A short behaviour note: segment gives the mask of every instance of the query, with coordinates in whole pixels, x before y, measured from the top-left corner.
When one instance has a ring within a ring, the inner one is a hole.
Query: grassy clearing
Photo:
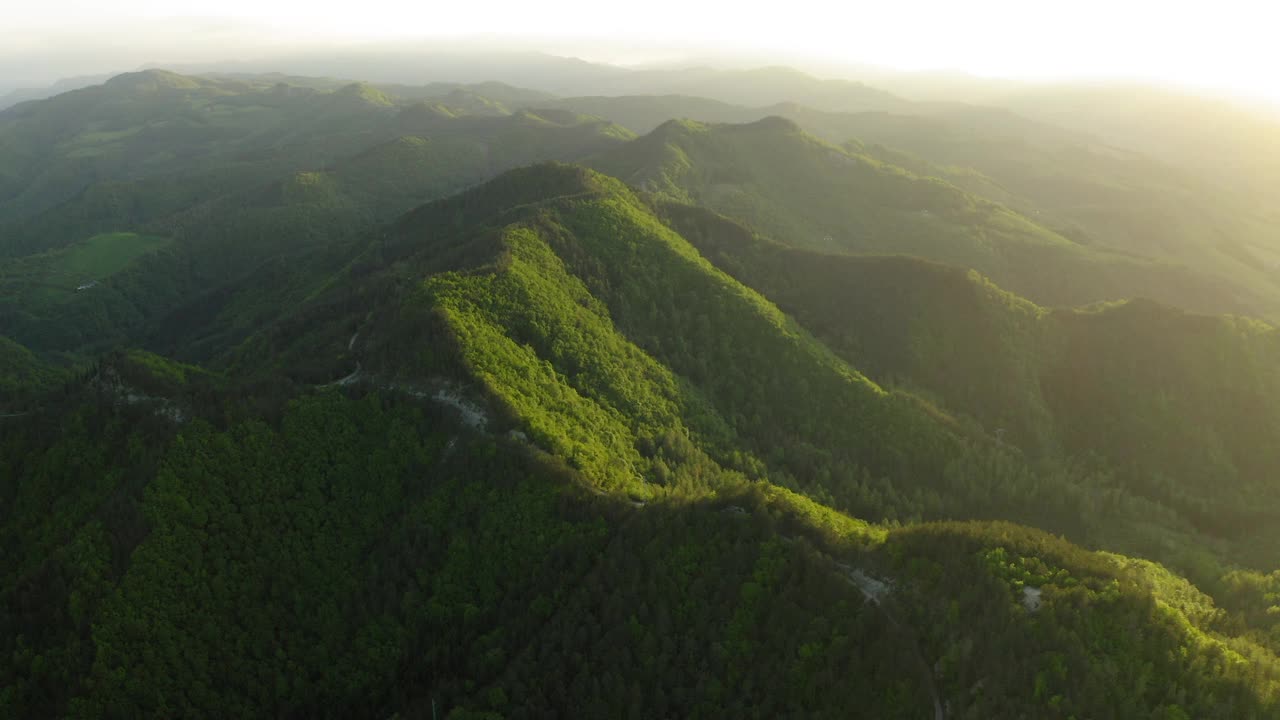
[[[143,254],[162,248],[169,243],[169,239],[126,232],[99,234],[55,254],[50,270],[76,276],[89,280],[102,279],[123,269]]]
[[[66,248],[12,260],[0,265],[0,298],[13,298],[24,304],[58,303],[69,299],[79,287],[105,279],[127,267],[141,256],[167,246],[171,241],[167,238],[123,232],[96,235]]]

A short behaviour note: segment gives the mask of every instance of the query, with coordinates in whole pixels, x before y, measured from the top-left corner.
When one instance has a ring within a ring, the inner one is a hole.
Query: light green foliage
[[[1257,321],[1189,315],[1147,302],[1118,302],[1083,310],[1045,309],[963,266],[994,268],[1033,285],[1048,277],[1036,263],[1068,257],[1063,283],[1085,294],[1142,286],[1133,266],[1083,248],[990,201],[894,165],[916,161],[867,148],[835,149],[776,119],[743,128],[677,123],[619,148],[625,130],[563,109],[511,110],[547,100],[506,88],[395,88],[321,81],[208,80],[145,72],[0,119],[0,138],[22,138],[35,153],[1,168],[0,213],[28,213],[0,251],[14,255],[70,253],[64,232],[95,238],[77,267],[113,270],[94,302],[75,297],[51,314],[0,306],[9,340],[0,340],[0,383],[34,386],[0,431],[0,717],[751,717],[1026,718],[1274,718],[1279,708],[1273,543],[1275,330]],[[639,162],[620,179],[566,164],[540,164],[485,178],[517,163],[604,151],[600,158]],[[132,258],[95,234],[124,226],[171,243]],[[805,241],[782,246],[690,202],[704,203]],[[47,370],[59,347],[99,356],[78,375]],[[897,249],[948,258],[964,266],[862,253]],[[401,215],[426,199],[480,185]]]
[[[629,488],[642,480],[643,463],[636,448],[636,435],[673,423],[673,380],[637,349],[619,338],[582,288],[566,275],[563,268],[528,231],[513,230],[503,237],[509,255],[499,276],[437,276],[424,288],[430,301],[439,305],[464,350],[464,358],[471,371],[527,425],[533,439],[611,489]],[[648,413],[642,410],[652,397],[658,401]],[[588,356],[581,351],[588,347],[595,351]]]
[[[166,246],[169,241],[163,238],[144,236],[128,232],[97,235],[80,244],[72,246],[60,253],[55,254],[52,271],[92,280],[108,277],[124,268],[141,255]]]
[[[763,463],[776,467],[777,479],[815,493],[834,493],[841,505],[878,516],[905,512],[930,492],[924,479],[943,470],[947,453],[964,453],[964,443],[945,418],[910,396],[886,393],[844,363],[756,293],[714,269],[688,243],[663,225],[628,191],[614,180],[569,168],[536,168],[533,187],[558,188],[527,220],[503,232],[493,271],[431,279],[423,303],[439,303],[470,368],[516,417],[529,419],[536,438],[593,471],[611,466],[610,474],[667,482],[690,457],[670,445],[685,435],[723,466],[759,475]],[[571,451],[554,445],[555,439],[574,438]],[[410,235],[421,228],[416,219],[399,230]],[[885,492],[914,500],[901,502],[878,495]],[[488,198],[475,197],[467,204],[484,206]],[[651,457],[655,451],[667,453],[660,464]],[[886,476],[899,480],[890,492]]]
[[[1159,568],[1086,551],[1036,531],[1000,524],[960,523],[904,529],[891,534],[886,547],[896,569],[917,579],[900,600],[910,622],[924,630],[923,645],[942,654],[949,691],[965,698],[967,717],[1012,716],[1018,714],[1008,696],[992,689],[991,683],[1025,689],[1043,717],[1078,717],[1094,714],[1083,706],[1096,701],[1118,716],[1178,717],[1177,711],[1192,717],[1266,717],[1274,710],[1250,707],[1252,692],[1273,696],[1280,688],[1280,664],[1255,645],[1211,634],[1196,626],[1185,612],[1190,595],[1171,594]],[[1033,611],[1023,604],[1021,588],[1025,586],[1041,590],[1040,603]],[[1023,664],[1007,662],[1030,646],[1040,647],[1035,659]],[[983,617],[975,623],[948,623],[949,617]],[[924,548],[933,548],[928,561],[919,557]],[[1250,662],[1236,648],[1250,652]]]

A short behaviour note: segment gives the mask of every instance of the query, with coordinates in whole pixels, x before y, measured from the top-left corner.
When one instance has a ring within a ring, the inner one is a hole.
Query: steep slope
[[[944,177],[953,183],[1006,204],[1080,242],[1094,246],[1185,265],[1199,273],[1231,282],[1255,298],[1251,310],[1272,316],[1279,301],[1274,264],[1280,249],[1275,240],[1273,209],[1207,180],[1205,174],[1167,155],[1150,157],[1003,112],[976,108],[913,117],[888,114],[826,114],[794,108],[785,114],[819,136],[841,143],[849,139],[888,146],[928,160],[932,166],[912,170]],[[1212,310],[1184,304],[1188,309]]]
[[[926,513],[1028,512],[1041,498],[1004,495],[998,485],[1019,459],[909,395],[885,392],[826,349],[761,296],[716,269],[620,182],[579,168],[550,165],[513,171],[466,193],[425,206],[371,237],[366,251],[314,294],[250,337],[216,375],[140,352],[110,356],[84,382],[99,393],[68,394],[0,438],[0,668],[0,710],[22,716],[122,717],[144,715],[537,717],[578,713],[671,715],[945,717],[1271,717],[1276,710],[1277,660],[1269,651],[1216,625],[1213,603],[1146,564],[1086,551],[1045,533],[1000,523],[929,524],[893,529],[867,525],[777,486],[787,482],[820,497],[836,472],[865,470],[858,493],[834,488],[840,503],[903,513],[918,499]],[[299,358],[330,359],[333,381],[308,388],[294,365]]]
[[[236,106],[271,101],[298,110],[303,102],[326,102],[333,112],[298,119],[285,157],[270,151],[244,168],[240,183],[224,187],[217,178],[244,164],[238,155],[260,156],[245,149],[275,133],[272,123],[246,110],[236,119],[248,142],[205,149],[184,140],[173,141],[211,167],[208,172],[139,179],[124,177],[98,182],[73,199],[16,225],[13,233],[0,232],[20,258],[0,261],[0,321],[14,338],[39,350],[97,350],[125,338],[140,342],[145,327],[170,316],[189,320],[165,324],[187,335],[200,332],[210,345],[241,339],[272,304],[294,302],[309,292],[306,287],[351,258],[341,247],[376,223],[384,222],[425,201],[452,193],[520,164],[547,159],[572,160],[623,143],[631,134],[602,120],[547,111],[547,117],[526,111],[501,117],[421,117],[412,106],[401,110],[385,107],[386,95],[369,86],[351,85],[323,94],[304,87],[233,88],[215,84],[220,104]],[[133,263],[95,274],[66,272],[64,259],[102,237],[121,237],[121,231],[155,240]],[[330,144],[335,132],[346,132],[357,151],[319,166],[309,164],[341,149]],[[215,314],[235,296],[243,299],[213,327],[188,322],[194,314]],[[181,342],[166,329],[152,329],[156,348],[168,351]],[[273,282],[256,288],[246,284],[251,274],[276,272]],[[323,133],[305,134],[307,126],[330,128]],[[238,287],[258,297],[250,299],[230,288]],[[42,253],[24,254],[38,247],[55,248]],[[80,293],[75,288],[97,282]]]
[[[104,179],[139,179],[158,176],[203,177],[200,195],[227,189],[304,162],[315,164],[353,152],[368,141],[370,129],[395,111],[383,102],[374,102],[356,90],[321,91],[194,78],[158,71],[121,75],[104,84],[13,108],[0,115],[0,162],[12,182],[0,188],[0,222],[29,218],[68,200]],[[181,201],[160,185],[151,191],[153,205]]]
[[[637,453],[664,431],[686,428],[727,460],[737,442],[772,454],[797,478],[809,475],[804,462],[830,463],[816,456],[806,460],[803,446],[818,442],[847,458],[861,457],[875,476],[899,476],[897,493],[913,493],[910,475],[933,476],[942,472],[944,447],[961,448],[961,437],[914,398],[884,393],[807,336],[759,296],[712,269],[685,241],[665,228],[617,181],[570,167],[543,167],[509,173],[477,194],[469,193],[412,214],[400,223],[379,251],[385,259],[412,252],[403,262],[439,264],[451,245],[491,248],[493,256],[472,259],[500,271],[436,276],[425,285],[420,302],[446,318],[449,332],[463,336],[464,355],[475,371],[516,385],[494,387],[510,414],[528,415],[530,437],[556,438],[591,416],[611,429],[583,433],[578,450],[555,449],[625,484],[654,479],[656,464]],[[917,423],[938,426],[914,451],[887,451],[879,440],[894,428]],[[365,373],[395,377],[403,369],[383,364],[399,354],[375,347]],[[375,308],[366,342],[415,334],[381,327]],[[532,373],[524,366],[539,357],[552,361],[549,368]],[[790,435],[780,436],[772,424],[784,416],[790,421]],[[754,385],[748,378],[765,375],[768,366],[775,377],[767,386]],[[853,463],[848,502],[855,498],[857,462]],[[730,348],[750,346],[755,352],[735,359]],[[431,240],[430,253],[416,246],[419,232]],[[835,412],[846,416],[842,425],[824,421]],[[491,214],[506,220],[498,227],[488,226]],[[511,217],[498,214],[504,206],[517,208]],[[774,416],[768,422],[761,414],[762,404]],[[542,392],[565,396],[552,403]],[[782,457],[793,444],[796,458]],[[486,222],[477,229],[469,217]]]
[[[570,97],[555,102],[561,107],[606,117],[639,133],[648,133],[672,118],[687,118],[703,122],[750,123],[771,116],[785,117],[819,138],[922,176],[940,178],[966,191],[1009,207],[1079,244],[1181,265],[1198,275],[1232,285],[1241,300],[1235,308],[1165,292],[1160,299],[1197,311],[1237,309],[1272,318],[1280,304],[1280,288],[1277,284],[1273,207],[1207,181],[1204,172],[1166,153],[1148,156],[1104,142],[1097,137],[1025,118],[1003,109],[957,105],[916,105],[899,112],[840,113],[818,110],[793,102],[754,108],[683,96]]]
[[[755,234],[740,224],[699,207],[662,201],[656,206],[662,218],[718,267],[769,298],[841,356],[884,384],[911,388],[957,413],[972,415],[991,431],[1001,430],[1004,438],[1036,455],[1053,454],[1055,437],[1049,428],[1046,405],[1035,391],[1042,308],[997,287],[975,272],[912,257],[838,255],[789,247]]]
[[[62,79],[50,85],[42,87],[20,88],[12,90],[0,97],[0,110],[25,102],[44,99],[55,95],[93,85],[99,84],[109,79],[111,75],[94,75],[90,76],[80,76]]]
[[[4,336],[0,336],[0,417],[16,417],[24,413],[29,403],[34,402],[41,395],[51,390],[61,381],[65,379],[65,370],[48,364],[36,356],[27,348]]]
[[[977,274],[909,258],[844,257],[789,248],[756,236],[742,226],[698,208],[665,203],[661,215],[718,267],[763,293],[844,358],[879,381],[925,394],[953,413],[968,415],[1038,458],[1071,458],[1108,467],[1127,490],[1157,503],[1206,535],[1185,547],[1161,549],[1155,535],[1143,550],[1191,566],[1195,555],[1214,545],[1207,537],[1229,540],[1231,549],[1222,555],[1269,568],[1280,560],[1271,549],[1280,508],[1275,505],[1275,472],[1280,466],[1280,376],[1274,369],[1280,357],[1280,333],[1268,324],[1238,318],[1199,316],[1141,300],[1085,309],[1046,310],[1003,291]]]
[[[921,177],[863,155],[832,147],[803,133],[792,121],[769,118],[746,125],[711,126],[689,122],[670,122],[637,141],[591,159],[592,166],[642,188],[679,200],[705,205],[796,247],[846,252],[910,254],[978,270],[1010,290],[1043,304],[1082,304],[1095,301],[1145,296],[1221,311],[1241,310],[1246,304],[1232,286],[1178,266],[1085,247],[1049,231],[995,203],[968,194],[937,178]]]
[[[378,396],[348,400],[330,393],[293,400],[277,423],[237,420],[223,431],[201,421],[177,430],[146,426],[147,411],[110,405],[74,411],[83,421],[42,436],[6,434],[5,445],[25,447],[23,477],[63,479],[61,527],[21,527],[53,499],[28,482],[3,524],[5,544],[35,560],[4,579],[2,707],[11,713],[84,717],[235,712],[240,715],[429,716],[432,708],[461,718],[470,712],[532,717],[565,712],[774,715],[787,709],[832,718],[855,708],[889,718],[1102,714],[1267,718],[1275,660],[1248,644],[1207,634],[1191,623],[1193,607],[1151,592],[1145,575],[1041,534],[1007,526],[925,526],[886,533],[762,486],[725,489],[714,499],[660,499],[640,508],[582,491],[578,474],[515,443],[476,435],[433,409]],[[87,452],[74,473],[60,472],[57,458],[73,447]],[[102,452],[116,436],[135,448],[130,456]],[[5,453],[0,488],[12,492],[12,454]],[[1036,611],[1026,610],[1024,586],[1040,592]],[[48,537],[39,553],[25,543]]]
[[[1113,458],[1118,467],[1134,464],[1147,491],[1193,518],[1198,525],[1254,545],[1255,552],[1267,545],[1256,534],[1270,536],[1275,524],[1275,471],[1280,465],[1280,415],[1280,379],[1274,359],[1280,356],[1280,331],[1251,319],[1196,316],[1146,302],[1137,301],[1095,312],[1057,312],[1050,315],[1042,388],[1059,421],[1060,432],[1067,446]]]
[[[1180,165],[1211,178],[1223,186],[1274,212],[1276,199],[1275,185],[1280,173],[1280,121],[1273,108],[1251,107],[1228,100],[1172,90],[1119,85],[1105,86],[1060,85],[1025,88],[993,96],[992,101],[1027,116],[1094,134],[1120,146],[1131,148]]]
[[[492,383],[501,420],[601,476],[642,496],[650,485],[686,482],[680,457],[698,473],[708,457],[721,466],[795,488],[862,517],[901,519],[980,516],[1016,519],[1106,546],[1149,552],[1184,565],[1213,551],[1178,555],[1211,532],[1164,504],[1137,475],[1118,483],[1111,464],[1073,458],[1088,448],[1063,445],[1053,410],[1040,387],[1049,351],[1041,340],[1043,310],[962,273],[913,261],[815,257],[835,271],[804,276],[779,262],[760,271],[781,281],[774,285],[741,273],[706,243],[696,227],[669,220],[732,274],[756,283],[826,341],[844,361],[752,291],[711,270],[684,238],[665,229],[639,200],[597,175],[575,181],[575,171],[540,168],[521,172],[411,215],[330,286],[344,290],[271,328],[237,351],[233,366],[248,369],[274,357],[269,368],[302,383],[357,381],[439,390],[438,378],[459,372],[434,350],[421,355],[405,338],[429,335],[431,348],[465,347],[459,352]],[[854,368],[945,402],[953,416],[903,393],[886,393]],[[891,304],[855,294],[879,289],[908,296],[916,286],[919,296]],[[875,283],[849,285],[844,263],[860,264]],[[406,303],[402,293],[422,275],[432,275],[420,300]],[[855,301],[863,327],[840,325],[839,308]],[[897,289],[885,267],[904,266],[897,278],[920,281]],[[813,295],[777,293],[779,287],[816,288]],[[954,356],[954,364],[940,369],[935,351]],[[401,269],[389,275],[370,270],[383,262]],[[456,277],[438,272],[481,267]],[[1175,538],[1177,553],[1159,547]],[[826,295],[831,305],[807,305]]]
[[[564,127],[557,138],[545,137],[548,124],[525,113],[508,121],[504,103],[479,94],[486,88],[511,101],[542,97],[499,85],[386,89],[407,92],[403,98],[366,83],[349,83],[303,78],[287,84],[279,76],[187,77],[160,70],[121,75],[102,85],[86,88],[0,112],[0,255],[18,255],[76,241],[80,235],[139,225],[217,197],[283,178],[298,171],[315,171],[403,135],[452,135],[473,137],[481,147],[496,143],[495,154],[507,158],[524,153],[491,170],[488,177],[510,166],[550,158],[572,159],[573,129]],[[422,117],[428,101],[449,112]],[[625,140],[631,135],[617,127],[598,129]],[[562,121],[563,126],[586,124]]]

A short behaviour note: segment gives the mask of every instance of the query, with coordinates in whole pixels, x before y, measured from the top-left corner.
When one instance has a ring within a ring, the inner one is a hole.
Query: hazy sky
[[[777,52],[788,56],[916,70],[957,70],[980,75],[1033,79],[1102,78],[1156,80],[1280,101],[1280,42],[1276,41],[1280,18],[1267,0],[1218,0],[1209,4],[1170,0],[882,0],[872,3],[795,0],[763,4],[666,0],[620,3],[579,0],[446,2],[375,0],[188,0],[19,0],[0,12],[0,71],[12,85],[16,67],[34,84],[67,75],[130,69],[144,63],[177,63],[253,58],[303,44],[478,35],[525,38],[549,51],[575,51],[605,62],[646,58],[636,47],[652,47],[656,56],[674,57],[682,49]]]

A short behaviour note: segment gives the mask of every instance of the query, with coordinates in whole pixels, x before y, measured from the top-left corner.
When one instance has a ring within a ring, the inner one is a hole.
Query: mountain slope
[[[803,133],[792,121],[769,118],[751,124],[710,126],[691,122],[671,122],[634,142],[590,159],[592,166],[642,188],[681,201],[705,205],[796,247],[857,253],[908,254],[979,270],[1010,290],[1046,305],[1078,304],[1140,295],[1221,311],[1239,310],[1248,305],[1231,285],[1172,264],[1085,247],[1049,231],[995,203],[973,196],[937,178],[921,177],[862,154],[833,147]]]
[[[162,166],[131,164],[129,144],[119,148],[124,166],[96,169],[76,182],[98,178],[72,198],[0,230],[7,252],[21,257],[0,260],[0,316],[8,334],[39,351],[99,350],[128,337],[134,344],[150,333],[161,350],[176,347],[170,330],[203,335],[208,346],[245,337],[255,317],[272,314],[271,304],[297,301],[311,284],[351,258],[346,246],[375,223],[384,222],[425,201],[455,192],[517,165],[544,159],[572,160],[616,145],[631,137],[625,130],[599,119],[546,111],[545,116],[527,111],[501,116],[423,116],[413,107],[387,107],[387,95],[368,85],[348,85],[326,93],[300,86],[256,85],[152,73],[84,91],[89,98],[63,96],[32,107],[9,127],[10,134],[30,130],[49,116],[81,133],[105,108],[122,107],[136,112],[125,91],[159,104],[155,123],[166,124],[166,114],[189,115],[189,107],[209,101],[220,119],[204,121],[202,132],[234,136],[206,146],[183,134],[166,141],[192,164],[175,176]],[[93,274],[66,272],[66,259],[105,237],[119,251],[126,236],[153,240],[132,262]],[[170,323],[164,319],[215,314],[254,273],[269,274],[274,270],[289,276],[258,287],[212,326]],[[69,102],[89,105],[89,117],[65,116]],[[66,150],[56,145],[45,148],[55,154]],[[273,108],[282,115],[260,116]]]
[[[1035,515],[1044,499],[999,487],[1008,477],[1028,478],[1016,454],[913,397],[878,388],[754,291],[716,269],[621,182],[577,167],[548,165],[512,171],[471,191],[419,208],[370,238],[362,255],[235,350],[216,375],[139,352],[109,357],[85,380],[88,392],[52,402],[0,441],[0,541],[7,557],[0,594],[0,708],[11,714],[84,717],[192,714],[451,717],[593,714],[846,716],[851,708],[879,717],[1270,717],[1276,710],[1277,660],[1268,650],[1215,624],[1214,604],[1148,565],[1086,551],[1042,532],[1000,523],[930,524],[888,529],[852,519],[777,484],[880,516],[891,513]],[[296,368],[300,358],[329,362],[333,374],[317,387]],[[835,475],[862,470],[845,488]]]
[[[1279,466],[1280,376],[1273,370],[1280,355],[1280,334],[1271,326],[1247,319],[1195,315],[1142,300],[1092,308],[1047,310],[1001,290],[977,274],[909,258],[840,256],[788,248],[754,235],[740,225],[698,208],[666,203],[661,216],[719,267],[763,293],[844,358],[878,380],[925,394],[956,414],[967,414],[1034,457],[1101,458],[1128,490],[1162,504],[1211,537],[1231,539],[1233,550],[1224,555],[1270,568],[1278,559],[1268,548],[1276,518],[1274,471]],[[1172,559],[1154,543],[1144,551]]]
[[[450,100],[444,88],[407,88],[408,97],[393,96],[370,84],[317,81],[291,85],[271,76],[243,78],[195,78],[156,70],[118,76],[108,82],[0,113],[0,226],[5,229],[0,254],[23,254],[75,241],[83,234],[123,229],[119,224],[140,225],[218,197],[305,171],[315,171],[403,135],[469,136],[483,155],[490,144],[497,159],[486,177],[512,166],[549,158],[572,159],[586,148],[572,148],[575,122],[549,123],[526,111],[506,121],[507,109],[478,113],[457,106],[445,116],[421,113],[422,97]],[[464,93],[472,104],[491,102],[473,89],[455,86],[448,93]],[[482,86],[511,99],[532,99],[503,86]],[[630,136],[619,128],[599,128],[623,140]],[[547,132],[554,125],[564,126],[557,135]]]
[[[960,186],[1002,202],[1084,244],[1179,264],[1234,284],[1253,297],[1251,311],[1271,316],[1277,301],[1277,283],[1272,267],[1277,249],[1268,208],[1206,179],[1205,173],[1170,156],[1146,156],[1002,112],[977,108],[914,117],[886,114],[836,115],[797,109],[786,115],[823,137],[842,142],[852,138],[905,151],[934,165],[916,171],[944,177]],[[1213,310],[1184,304],[1188,309]]]
[[[1059,85],[1025,88],[992,96],[992,101],[1027,116],[1089,132],[1107,140],[1195,170],[1262,207],[1274,209],[1276,195],[1274,190],[1280,167],[1280,122],[1273,108],[1250,107],[1227,100],[1171,90],[1118,85],[1108,86]]]
[[[1279,298],[1274,270],[1276,254],[1272,212],[1262,203],[1208,181],[1203,170],[1166,153],[1146,156],[1087,134],[1036,121],[993,107],[918,104],[898,111],[846,113],[821,111],[793,102],[753,108],[682,96],[564,98],[556,105],[609,118],[639,133],[648,133],[672,118],[687,118],[705,122],[754,122],[773,115],[787,118],[819,138],[923,176],[938,177],[966,191],[1008,207],[1080,244],[1175,264],[1234,286],[1243,304],[1235,308],[1272,318]],[[1200,304],[1165,292],[1161,299],[1200,312],[1230,309],[1220,303]]]
[[[64,379],[64,370],[43,362],[28,349],[4,336],[0,336],[0,416],[17,416],[23,411],[22,405],[35,399],[53,389],[58,382]]]
[[[360,381],[440,390],[439,375],[456,376],[460,368],[404,340],[426,334],[431,348],[461,348],[464,377],[479,372],[499,408],[496,417],[621,488],[643,497],[654,483],[680,485],[713,463],[800,490],[838,508],[872,519],[983,517],[1015,519],[1106,546],[1149,552],[1185,567],[1209,558],[1208,580],[1227,553],[1209,540],[1222,529],[1204,524],[1194,506],[1151,491],[1148,479],[1161,451],[1148,454],[1140,471],[1117,474],[1124,456],[1093,463],[1056,422],[1097,422],[1085,406],[1057,407],[1050,402],[1055,356],[1043,310],[962,273],[914,261],[815,256],[811,266],[759,263],[755,277],[740,270],[755,260],[746,252],[735,267],[693,225],[668,220],[727,271],[755,285],[794,313],[802,328],[753,291],[712,270],[685,238],[664,227],[645,204],[612,181],[566,168],[534,168],[411,214],[353,267],[380,261],[401,269],[389,275],[365,270],[333,285],[346,290],[253,339],[236,354],[235,366],[248,368],[274,357],[268,368],[304,382]],[[901,392],[887,393],[855,369],[940,399],[953,415]],[[1200,475],[1189,474],[1185,490],[1198,503],[1211,497]],[[1143,411],[1106,419],[1135,430],[1150,420]],[[421,275],[431,275],[418,299],[407,303],[401,294]],[[842,325],[838,309],[846,302],[866,310]],[[875,280],[849,285],[851,267]],[[867,300],[878,289],[908,298]],[[1114,382],[1113,373],[1100,371],[1091,382]],[[1264,567],[1275,558],[1249,552]],[[1261,447],[1250,441],[1239,446],[1249,454]],[[1192,446],[1212,457],[1212,443]],[[1143,392],[1170,392],[1147,383]],[[938,352],[954,361],[939,367]],[[479,267],[457,275],[437,273]],[[825,296],[836,304],[812,305]]]

